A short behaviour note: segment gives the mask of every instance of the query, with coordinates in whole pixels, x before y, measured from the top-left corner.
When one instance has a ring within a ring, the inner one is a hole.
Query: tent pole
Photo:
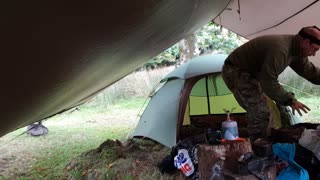
[[[210,105],[209,93],[208,86],[208,76],[206,76],[206,91],[207,99],[208,111],[208,115],[211,115],[210,108],[211,110]]]

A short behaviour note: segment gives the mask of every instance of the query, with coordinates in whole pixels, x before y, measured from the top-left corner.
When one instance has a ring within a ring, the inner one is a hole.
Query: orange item
[[[239,141],[244,142],[248,140],[245,138],[239,138],[241,137],[238,138],[234,140],[230,140],[222,139],[221,142],[223,143],[228,142],[232,142]]]

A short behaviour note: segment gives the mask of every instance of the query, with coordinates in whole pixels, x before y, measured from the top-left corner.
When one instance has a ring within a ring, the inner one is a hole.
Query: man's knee
[[[270,112],[268,111],[261,111],[259,112],[252,112],[248,114],[248,118],[247,121],[248,125],[247,125],[249,137],[252,140],[263,137],[267,137],[269,133],[268,134],[269,130],[268,128],[269,126],[270,116]]]

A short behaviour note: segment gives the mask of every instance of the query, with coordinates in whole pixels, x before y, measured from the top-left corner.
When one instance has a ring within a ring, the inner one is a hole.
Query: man
[[[315,26],[311,27],[305,27],[301,29],[297,35],[271,35],[258,37],[249,41],[233,51],[226,60],[222,70],[222,74],[225,82],[234,95],[240,105],[247,111],[248,125],[248,131],[250,139],[254,140],[260,137],[268,137],[268,126],[270,115],[270,111],[266,101],[266,95],[278,104],[286,106],[291,106],[294,115],[296,110],[302,116],[302,111],[306,113],[311,110],[307,106],[296,99],[293,93],[284,90],[278,81],[278,76],[285,68],[289,66],[298,74],[314,84],[320,84],[320,69],[308,61],[308,56],[314,56],[320,47],[320,30]]]

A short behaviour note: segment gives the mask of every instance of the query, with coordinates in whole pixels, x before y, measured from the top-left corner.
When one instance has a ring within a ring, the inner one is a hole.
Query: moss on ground
[[[112,140],[108,139],[97,148],[82,154],[71,161],[65,168],[65,179],[116,179],[114,180],[122,179],[165,179],[184,179],[180,172],[178,171],[172,175],[161,174],[157,166],[165,156],[169,155],[171,150],[164,146],[151,140],[141,139],[130,139],[125,142],[121,142],[118,140]]]

